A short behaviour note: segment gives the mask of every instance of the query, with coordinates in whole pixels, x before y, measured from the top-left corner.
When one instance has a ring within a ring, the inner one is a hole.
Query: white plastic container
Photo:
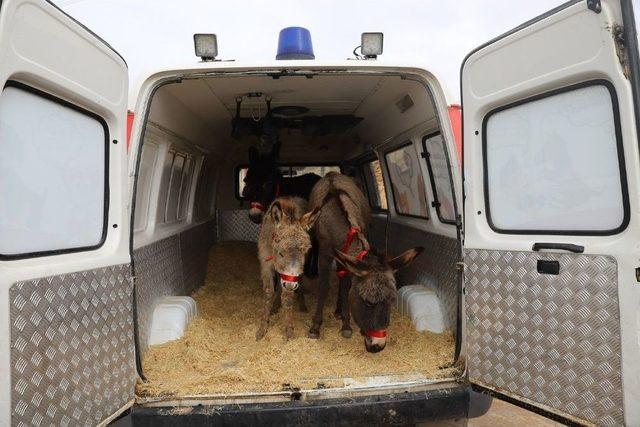
[[[183,336],[186,329],[191,319],[197,315],[197,307],[195,302],[191,297],[185,296],[169,296],[161,299],[153,313],[149,339],[149,345],[156,345],[178,339]]]
[[[421,332],[426,330],[436,333],[441,333],[445,331],[445,324],[443,312],[439,299],[434,291],[422,285],[410,285],[402,287],[398,290],[398,294],[397,303],[399,311],[410,318],[416,330]]]

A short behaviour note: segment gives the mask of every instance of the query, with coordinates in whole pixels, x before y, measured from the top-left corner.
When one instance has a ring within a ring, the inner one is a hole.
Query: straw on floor
[[[320,340],[315,340],[305,337],[310,324],[311,313],[295,312],[295,339],[284,341],[282,313],[272,316],[268,333],[263,340],[256,342],[255,336],[262,297],[256,246],[247,242],[227,242],[213,247],[210,254],[206,284],[192,295],[198,304],[199,315],[189,326],[186,333],[181,339],[150,348],[144,356],[143,365],[148,382],[138,384],[137,393],[141,396],[176,396],[250,392],[281,391],[284,384],[304,388],[343,386],[346,378],[356,379],[370,376],[389,375],[410,378],[417,376],[432,378],[452,377],[456,367],[440,368],[453,360],[454,340],[452,333],[437,334],[416,332],[409,319],[401,315],[394,309],[389,333],[390,339],[384,351],[374,354],[367,353],[355,325],[353,338],[345,339],[340,334],[340,321],[334,319],[335,296],[328,301]],[[314,283],[308,283],[306,297],[310,312],[315,305]]]

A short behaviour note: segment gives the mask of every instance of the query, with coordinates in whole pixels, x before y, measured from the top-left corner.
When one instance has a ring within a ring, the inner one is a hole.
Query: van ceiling
[[[246,134],[240,142],[231,138],[231,121],[236,111],[236,98],[242,95],[241,118],[262,118],[266,113],[266,97],[271,97],[271,108],[282,106],[298,106],[310,109],[304,116],[341,115],[351,115],[365,119],[349,130],[339,135],[309,136],[296,129],[283,129],[278,133],[283,142],[282,157],[297,161],[312,160],[341,160],[362,150],[363,143],[375,145],[416,125],[432,118],[434,114],[432,103],[427,98],[425,89],[419,83],[396,76],[342,74],[316,75],[311,78],[300,76],[283,76],[277,79],[269,76],[245,76],[211,77],[184,80],[178,84],[170,84],[159,89],[153,103],[150,119],[184,137],[217,153],[228,155],[230,145],[244,152],[247,146],[259,142],[255,136]],[[407,96],[411,97],[412,106],[404,112],[396,104]],[[191,117],[191,124],[177,123],[178,119],[184,123],[185,117]],[[263,95],[258,97],[248,97],[248,93]]]

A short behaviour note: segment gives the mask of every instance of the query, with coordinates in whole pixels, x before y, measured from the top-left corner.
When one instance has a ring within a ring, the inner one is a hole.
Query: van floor
[[[311,313],[301,313],[295,304],[294,323],[295,337],[287,342],[284,338],[282,310],[271,318],[268,333],[260,342],[255,339],[262,299],[256,244],[247,242],[225,242],[211,248],[206,283],[191,296],[197,301],[198,315],[190,324],[185,334],[181,339],[150,347],[143,358],[143,369],[148,382],[137,384],[137,395],[146,397],[199,395],[283,391],[283,384],[304,389],[323,387],[341,387],[371,381],[371,377],[391,377],[398,381],[407,380],[449,378],[456,376],[458,368],[450,367],[454,352],[454,339],[452,333],[416,332],[409,319],[393,309],[389,332],[390,340],[382,352],[374,354],[365,351],[363,340],[355,328],[352,338],[346,339],[340,335],[340,321],[333,318],[336,291],[328,297],[320,340],[308,339],[306,334],[311,322]],[[315,306],[314,281],[304,282],[306,302],[310,310]]]

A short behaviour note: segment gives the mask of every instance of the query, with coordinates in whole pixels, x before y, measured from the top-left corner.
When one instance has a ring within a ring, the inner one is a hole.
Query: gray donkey
[[[263,218],[258,241],[258,250],[264,295],[263,308],[259,327],[256,336],[257,341],[263,338],[267,331],[270,314],[275,311],[281,300],[285,316],[285,335],[287,339],[293,338],[293,295],[297,295],[301,310],[306,311],[302,289],[298,289],[300,277],[303,273],[306,255],[311,248],[311,240],[309,232],[318,216],[319,209],[306,213],[307,202],[303,198],[293,197],[280,197],[273,201]]]
[[[419,247],[408,250],[396,258],[391,259],[371,249],[365,235],[370,218],[370,208],[367,200],[355,181],[347,176],[333,172],[328,174],[315,185],[310,195],[309,206],[315,212],[320,208],[320,214],[312,228],[319,246],[319,285],[316,309],[309,332],[310,338],[319,338],[321,325],[323,320],[323,310],[330,283],[331,267],[334,257],[340,266],[337,271],[339,278],[338,306],[337,313],[342,319],[341,334],[347,338],[353,334],[350,323],[351,313],[365,340],[366,351],[379,352],[386,346],[386,330],[390,322],[390,310],[396,298],[396,285],[394,273],[411,262],[424,249]]]

